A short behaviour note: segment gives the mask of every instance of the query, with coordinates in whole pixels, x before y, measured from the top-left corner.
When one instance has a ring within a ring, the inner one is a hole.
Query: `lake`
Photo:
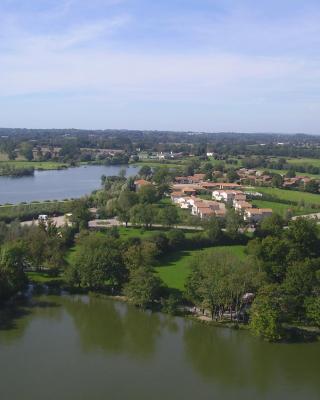
[[[320,381],[319,377],[320,343],[300,344],[270,344],[251,336],[248,332],[206,326],[190,320],[172,317],[158,313],[144,312],[124,303],[95,297],[67,296],[44,296],[33,299],[32,303],[2,313],[0,329],[0,366],[1,400],[103,400],[108,399],[135,400],[192,399],[243,400],[260,399],[285,400],[306,399],[311,400],[320,399]]]
[[[34,176],[14,177],[0,177],[0,204],[10,203],[15,204],[22,202],[26,202],[46,200],[62,200],[68,198],[78,198],[86,194],[90,194],[92,191],[100,188],[102,175],[110,176],[114,175],[118,175],[120,170],[125,168],[127,173],[126,176],[132,176],[138,174],[139,167],[130,166],[126,167],[122,166],[82,166],[61,170],[39,171],[35,171]]]

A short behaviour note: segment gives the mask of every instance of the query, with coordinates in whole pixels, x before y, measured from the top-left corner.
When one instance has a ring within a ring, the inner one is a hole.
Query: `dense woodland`
[[[212,151],[223,158],[241,156],[249,157],[253,155],[284,157],[301,157],[320,158],[320,136],[315,136],[300,134],[293,135],[279,134],[213,133],[146,131],[113,130],[93,131],[67,129],[63,130],[31,129],[11,129],[1,128],[0,133],[0,150],[8,154],[10,159],[14,159],[16,150],[20,147],[27,160],[32,156],[30,145],[54,147],[62,148],[58,158],[66,160],[76,160],[81,158],[80,148],[103,149],[115,149],[122,150],[129,154],[134,154],[138,149],[148,151],[168,152],[169,151],[191,153],[198,156],[205,155],[207,151]]]

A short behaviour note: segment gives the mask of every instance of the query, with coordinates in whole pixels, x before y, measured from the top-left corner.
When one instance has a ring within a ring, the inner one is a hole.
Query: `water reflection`
[[[61,318],[61,306],[59,303],[43,298],[44,299],[21,300],[15,303],[0,308],[0,344],[2,343],[11,344],[21,339],[24,335],[29,325],[33,320],[35,316],[40,315],[42,318],[53,319],[57,321]]]
[[[150,357],[154,353],[156,345],[156,341],[161,332],[161,325],[160,314],[153,314],[136,309],[123,304],[112,301],[101,301],[101,299],[93,297],[89,298],[85,301],[80,297],[74,297],[71,301],[69,297],[63,303],[65,308],[72,318],[77,329],[84,350],[89,351],[100,350],[115,353],[124,353],[135,357],[146,358]]]
[[[185,323],[184,340],[186,357],[193,367],[206,381],[236,389],[250,392],[254,390],[260,395],[268,393],[274,388],[282,388],[284,398],[295,398],[300,391],[309,394],[310,398],[320,398],[319,362],[320,358],[320,347],[318,343],[306,344],[270,344],[253,337],[246,332],[236,331],[228,329],[209,327],[194,323]],[[292,397],[285,397],[290,392]]]

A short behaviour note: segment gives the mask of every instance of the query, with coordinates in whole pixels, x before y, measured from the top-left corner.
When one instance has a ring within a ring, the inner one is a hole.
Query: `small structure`
[[[150,182],[143,179],[138,179],[140,180],[135,180],[134,183],[136,192],[137,191],[138,191],[144,186],[151,185],[151,183]]]

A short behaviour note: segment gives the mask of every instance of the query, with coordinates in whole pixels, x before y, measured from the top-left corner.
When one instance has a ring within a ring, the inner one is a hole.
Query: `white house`
[[[245,201],[238,200],[234,200],[233,203],[233,205],[236,211],[241,212],[245,210],[245,209],[249,209],[253,207],[252,206],[249,202]]]
[[[242,192],[234,190],[214,190],[212,193],[212,198],[218,201],[223,201],[227,203],[232,203],[235,198],[235,196],[241,193],[243,193]]]

